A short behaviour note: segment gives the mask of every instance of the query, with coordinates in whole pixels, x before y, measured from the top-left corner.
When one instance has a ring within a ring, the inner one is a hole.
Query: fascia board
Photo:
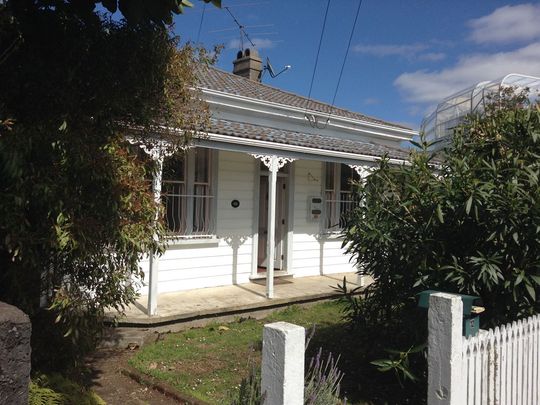
[[[272,111],[240,106],[236,104],[221,103],[207,100],[207,103],[230,108],[235,111],[243,111],[251,113],[256,113],[273,116],[274,117],[285,118],[292,121],[296,121],[296,124],[305,123],[305,118],[297,116],[278,113]],[[409,136],[398,136],[366,129],[362,128],[340,125],[331,122],[330,125],[333,128],[324,128],[329,131],[333,129],[338,130],[343,130],[363,135],[368,135],[384,139],[390,139],[393,141],[407,141],[412,138]],[[332,135],[335,137],[341,137],[338,135]]]
[[[226,106],[232,108],[236,108],[298,120],[305,121],[304,114],[308,114],[317,116],[326,119],[328,115],[317,111],[290,106],[268,101],[259,100],[243,96],[207,89],[200,89],[204,94],[210,96],[210,98],[205,98],[206,103]],[[357,132],[361,131],[370,133],[376,136],[402,140],[408,140],[413,136],[418,135],[417,131],[411,130],[359,120],[333,115],[332,114],[330,124],[339,128],[346,128]],[[337,125],[333,122],[341,122],[349,125]],[[380,131],[389,131],[397,134],[395,135],[386,132],[378,132]],[[227,102],[220,101],[221,98],[229,101]],[[284,111],[279,113],[272,110]],[[248,106],[241,106],[243,104]],[[358,126],[363,128],[357,128]]]
[[[378,162],[382,157],[376,156],[327,150],[294,145],[281,144],[257,140],[236,137],[212,133],[207,133],[200,141],[206,140],[231,144],[247,146],[263,150],[270,154],[276,154],[276,151],[298,153],[308,155],[316,155],[320,157],[345,159],[351,161]],[[388,163],[399,165],[404,164],[410,164],[407,160],[391,158]]]

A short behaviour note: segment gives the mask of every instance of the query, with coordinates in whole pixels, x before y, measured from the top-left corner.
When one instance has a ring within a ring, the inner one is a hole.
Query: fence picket
[[[488,373],[487,388],[488,396],[487,400],[489,405],[496,405],[496,391],[498,386],[496,373],[497,367],[497,359],[495,342],[495,338],[498,334],[498,327],[495,331],[491,330],[488,331],[487,341]]]
[[[510,341],[511,347],[511,360],[510,364],[512,369],[511,374],[510,386],[511,392],[510,404],[514,404],[517,405],[517,362],[515,361],[517,358],[517,324],[513,321],[511,328],[511,337]]]
[[[462,366],[462,376],[469,376],[470,366],[471,362],[470,361],[471,354],[470,345],[470,339],[463,337]],[[465,392],[465,404],[467,405],[470,403],[471,393],[471,385],[469,380],[466,377],[463,381]]]
[[[518,372],[517,379],[518,379],[517,388],[517,400],[516,405],[523,405],[523,389],[524,385],[523,376],[523,360],[524,356],[523,343],[523,326],[521,320],[518,320],[518,337],[517,341],[518,345],[518,356],[516,360]]]
[[[481,356],[480,349],[479,340],[477,336],[475,336],[472,341],[473,345],[474,372],[473,380],[474,382],[474,399],[473,404],[479,404],[481,400]]]
[[[540,315],[535,315],[533,322],[534,329],[533,338],[533,374],[532,379],[533,383],[532,398],[532,402],[536,404],[540,403]]]
[[[500,345],[499,349],[500,355],[500,362],[499,383],[500,387],[499,402],[500,405],[503,405],[507,403],[507,384],[506,384],[508,372],[507,369],[507,349],[508,345],[507,338],[507,332],[506,325],[502,325],[500,329]]]
[[[481,331],[482,334],[479,338],[479,343],[480,361],[481,367],[480,372],[477,376],[481,387],[480,394],[480,404],[486,404],[488,395],[487,386],[488,378],[488,359],[487,342],[486,337],[487,333],[485,331]]]
[[[522,330],[522,335],[523,357],[523,380],[522,401],[523,405],[529,405],[528,400],[528,390],[529,386],[528,371],[528,357],[529,353],[528,348],[528,326],[524,321],[522,324],[523,329]]]
[[[531,333],[531,387],[531,403],[537,403],[538,398],[537,397],[538,377],[537,370],[539,358],[536,346],[539,332],[536,319],[532,322]]]
[[[457,373],[461,369],[462,378],[452,379],[458,382],[459,390],[455,391],[451,388],[453,395],[446,398],[436,397],[434,403],[432,398],[427,404],[468,405],[540,405],[540,313],[529,318],[496,327],[487,331],[481,331],[476,336],[459,339],[457,345],[461,354],[452,364],[457,364]],[[451,328],[455,334],[459,324]],[[439,340],[435,339],[431,344],[437,345]],[[449,381],[449,387],[456,386]],[[440,311],[437,315],[442,316]]]

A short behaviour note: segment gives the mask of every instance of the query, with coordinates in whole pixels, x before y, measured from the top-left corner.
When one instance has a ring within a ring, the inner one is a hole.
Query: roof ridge
[[[334,115],[334,111],[339,111],[347,113],[351,115],[361,116],[366,118],[366,122],[409,130],[413,129],[399,124],[390,122],[374,117],[355,111],[340,107],[337,107],[325,102],[316,99],[312,99],[305,96],[260,82],[256,82],[252,80],[210,65],[199,65],[199,67],[215,71],[226,75],[234,80],[246,81],[244,82],[250,85],[261,86],[290,96],[300,98],[306,101],[306,103],[314,103],[330,108],[330,113],[315,110],[310,108],[306,108],[307,111],[314,111],[322,114],[326,114],[330,116]],[[335,114],[336,117],[347,118],[345,115]],[[280,104],[287,105],[282,103],[276,103]],[[253,98],[248,96],[244,97]],[[360,118],[355,118],[360,120]]]

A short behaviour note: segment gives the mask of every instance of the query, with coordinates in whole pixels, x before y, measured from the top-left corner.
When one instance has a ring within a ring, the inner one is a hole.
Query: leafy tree
[[[40,296],[48,295],[50,306],[62,327],[57,329],[79,341],[79,349],[83,349],[82,342],[93,342],[106,307],[121,308],[135,298],[137,281],[141,278],[138,262],[142,254],[159,251],[160,247],[154,235],[160,235],[162,228],[155,220],[156,204],[145,178],[153,166],[144,164],[125,141],[127,135],[151,146],[157,138],[180,146],[185,145],[194,133],[204,129],[207,117],[206,108],[193,88],[195,84],[194,63],[209,62],[207,54],[188,45],[178,50],[178,40],[161,24],[154,23],[152,18],[136,24],[124,21],[116,22],[104,15],[93,13],[82,15],[78,7],[85,1],[28,1],[7,1],[0,5],[0,172],[0,218],[0,299],[13,303],[32,315],[39,313]],[[173,128],[183,128],[181,134]]]
[[[82,17],[93,18],[97,5],[113,14],[119,11],[130,24],[153,23],[159,25],[170,25],[173,21],[173,15],[182,14],[186,9],[194,5],[188,0],[7,0],[11,5],[23,8],[47,8],[64,12],[67,10]],[[221,0],[202,0],[206,3],[211,3],[217,7],[221,7]]]
[[[486,309],[481,318],[482,326],[489,327],[539,312],[540,272],[540,106],[529,102],[527,97],[506,94],[501,98],[493,99],[483,114],[471,116],[455,130],[451,143],[438,156],[430,152],[430,146],[424,140],[411,155],[409,165],[393,166],[384,158],[365,184],[356,184],[357,199],[362,202],[347,219],[344,244],[360,268],[360,273],[372,277],[374,281],[366,290],[361,301],[348,293],[343,297],[348,304],[348,315],[361,340],[371,341],[370,353],[365,356],[383,371],[395,370],[405,382],[405,389],[396,391],[412,403],[421,403],[422,397],[414,398],[419,389],[411,386],[411,380],[425,377],[425,363],[419,355],[408,356],[425,340],[425,325],[422,313],[416,308],[418,292],[429,289],[480,296]],[[390,390],[386,390],[386,399],[395,398]]]

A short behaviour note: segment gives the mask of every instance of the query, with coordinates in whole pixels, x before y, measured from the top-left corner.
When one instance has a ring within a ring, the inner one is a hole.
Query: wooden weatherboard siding
[[[158,292],[162,293],[236,284],[249,282],[253,264],[258,259],[252,254],[258,250],[253,248],[253,231],[256,227],[254,211],[258,202],[258,198],[255,172],[258,162],[250,155],[238,152],[218,151],[217,156],[218,172],[216,178],[216,238],[194,242],[180,239],[176,242],[170,244],[159,260]],[[322,196],[322,162],[311,160],[296,160],[289,180],[293,193],[289,196],[293,210],[289,219],[292,223],[292,241],[288,244],[292,258],[288,272],[297,277],[355,271],[341,247],[342,240],[334,236],[320,235],[320,222],[308,220],[308,198],[314,196]],[[143,259],[140,264],[147,278],[148,273],[148,259]],[[147,295],[147,279],[139,292]],[[240,204],[239,208],[232,208],[231,200],[238,200]]]

